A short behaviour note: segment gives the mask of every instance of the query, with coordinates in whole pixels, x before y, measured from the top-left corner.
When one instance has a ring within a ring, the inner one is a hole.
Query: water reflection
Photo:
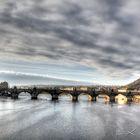
[[[121,140],[125,139],[129,140],[133,139],[134,140],[140,140],[140,125],[139,121],[140,111],[140,104],[136,104],[132,103],[130,107],[128,104],[122,105],[118,105],[117,103],[111,104],[105,104],[107,98],[100,98],[99,96],[97,102],[88,101],[88,96],[83,95],[79,97],[79,102],[72,102],[70,96],[61,96],[59,101],[55,102],[45,99],[51,97],[48,95],[44,97],[43,96],[36,101],[30,100],[30,95],[28,96],[20,95],[20,100],[12,100],[9,98],[5,99],[1,97],[0,102],[0,140],[32,140],[45,140],[43,139],[52,140],[94,140],[92,139],[99,140]],[[125,100],[124,96],[120,95],[116,99],[119,103],[121,99]],[[135,129],[135,135],[131,134],[127,135],[129,131],[130,132]]]
[[[68,94],[67,95],[62,93],[62,94],[59,95],[59,100],[63,100],[72,101],[72,95]]]
[[[86,94],[80,94],[78,98],[79,101],[91,101],[92,98],[88,95]]]
[[[18,98],[20,99],[24,99],[28,98],[29,99],[30,98],[31,100],[31,95],[28,93],[23,92],[21,93],[20,93]]]
[[[52,97],[49,93],[43,92],[42,93],[38,95],[38,99],[42,99],[51,100],[52,98]]]
[[[105,95],[99,95],[97,98],[97,102],[104,103],[106,104],[109,103],[110,99],[109,96]]]

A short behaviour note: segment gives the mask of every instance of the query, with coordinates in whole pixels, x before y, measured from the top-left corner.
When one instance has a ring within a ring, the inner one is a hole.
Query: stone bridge
[[[38,88],[34,87],[33,89],[19,89],[15,87],[12,89],[7,90],[9,91],[5,91],[6,94],[9,93],[9,95],[12,97],[10,98],[17,99],[21,92],[22,93],[29,93],[31,95],[31,99],[36,99],[39,97],[37,96],[43,93],[44,95],[44,93],[46,94],[50,94],[52,98],[52,100],[58,100],[60,95],[64,94],[67,95],[71,95],[73,101],[78,101],[78,96],[82,94],[88,95],[91,99],[92,101],[96,101],[96,97],[99,95],[94,91],[96,90],[85,90],[87,91],[83,90],[79,90],[75,88],[72,89],[74,90],[70,90],[58,88]]]
[[[87,90],[85,90],[79,89],[75,87],[71,90],[60,88],[35,88],[37,87],[31,88],[21,88],[13,87],[15,88],[10,88],[6,90],[0,92],[2,96],[9,96],[13,99],[18,99],[19,95],[24,92],[25,93],[29,93],[31,95],[31,99],[37,99],[39,94],[46,93],[46,94],[50,94],[52,98],[52,100],[58,100],[60,95],[64,94],[67,95],[71,95],[73,101],[78,101],[78,97],[82,94],[84,94],[89,96],[91,101],[96,101],[98,96],[101,95],[105,95],[109,97],[110,102],[115,102],[115,97],[120,93],[113,90],[114,89],[110,89],[105,91],[98,90],[98,91],[92,88],[87,88]],[[140,93],[134,93],[130,91],[129,92],[123,93],[121,93],[127,97],[128,101],[132,101],[134,95],[140,95]]]

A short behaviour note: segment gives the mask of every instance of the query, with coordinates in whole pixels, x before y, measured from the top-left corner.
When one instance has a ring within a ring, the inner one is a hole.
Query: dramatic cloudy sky
[[[27,83],[36,84],[68,84],[76,82],[80,82],[105,84],[125,84],[139,78],[140,72],[140,29],[139,31],[140,23],[140,0],[0,0],[0,81],[6,80],[13,84],[29,84]]]

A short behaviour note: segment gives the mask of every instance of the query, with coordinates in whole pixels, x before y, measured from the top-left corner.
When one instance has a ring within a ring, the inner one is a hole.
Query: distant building
[[[122,88],[117,90],[119,91],[117,92],[123,93],[127,92],[127,88]]]
[[[1,82],[0,85],[0,90],[3,90],[8,89],[9,85],[8,86],[8,82]]]

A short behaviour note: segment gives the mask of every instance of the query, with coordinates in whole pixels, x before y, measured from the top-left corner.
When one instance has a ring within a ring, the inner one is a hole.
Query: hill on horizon
[[[131,83],[123,87],[126,88],[129,90],[131,90],[138,89],[136,90],[140,89],[140,78]]]

